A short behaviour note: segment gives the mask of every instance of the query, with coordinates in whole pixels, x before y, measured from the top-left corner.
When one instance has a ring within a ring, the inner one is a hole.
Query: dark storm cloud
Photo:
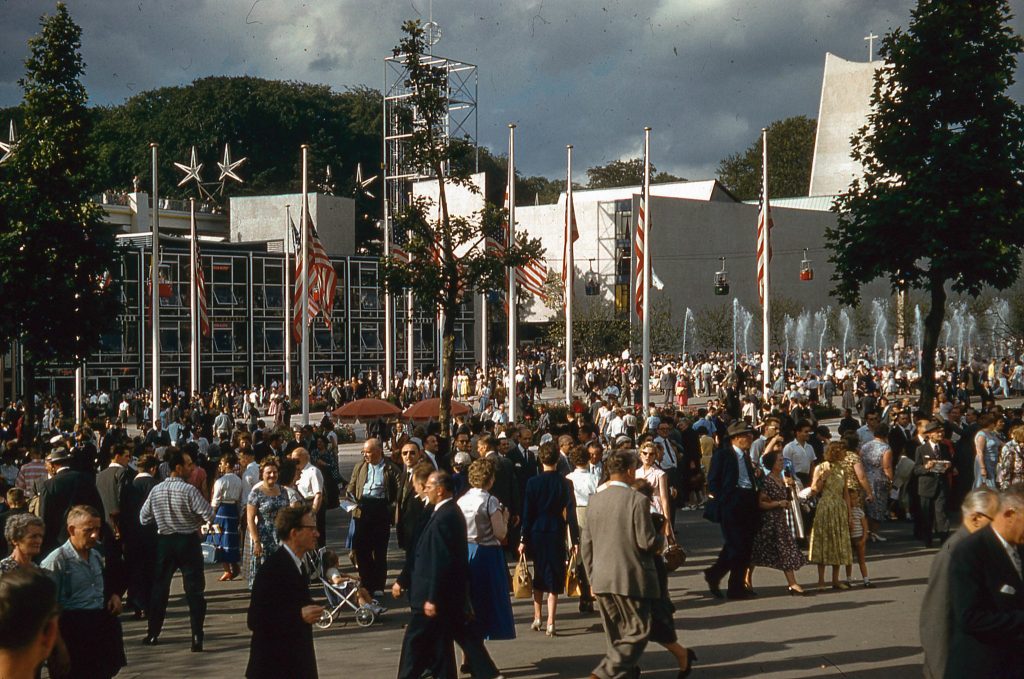
[[[913,2],[905,0],[433,0],[433,15],[444,31],[436,53],[478,65],[480,142],[503,153],[510,120],[519,123],[517,161],[524,174],[564,175],[565,144],[574,143],[577,179],[588,166],[639,155],[643,125],[654,127],[652,159],[659,168],[692,178],[711,177],[720,159],[751,144],[763,125],[791,115],[817,116],[825,51],[853,60],[867,60],[866,35],[906,25]],[[430,0],[307,0],[67,0],[71,13],[83,28],[83,53],[88,65],[86,81],[93,103],[111,104],[153,87],[183,84],[208,75],[243,75],[326,83],[339,89],[356,85],[382,86],[382,59],[400,39],[401,21],[429,13]],[[53,8],[31,0],[0,0],[0,106],[17,103],[28,37],[37,30],[39,14]]]

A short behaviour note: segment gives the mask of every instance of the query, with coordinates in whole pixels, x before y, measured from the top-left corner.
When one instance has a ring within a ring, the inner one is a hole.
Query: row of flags
[[[301,342],[303,312],[302,305],[302,284],[304,267],[309,270],[307,299],[308,319],[309,324],[319,315],[329,329],[332,324],[332,317],[337,280],[337,274],[320,240],[311,218],[307,215],[305,227],[308,241],[307,261],[303,262],[301,250],[301,237],[295,224],[291,222],[292,235],[296,245],[295,272],[295,286],[293,300],[294,315],[292,325],[293,336],[296,342]]]

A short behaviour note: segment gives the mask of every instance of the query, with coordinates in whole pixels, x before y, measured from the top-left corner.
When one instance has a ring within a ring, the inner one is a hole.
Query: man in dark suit
[[[952,551],[949,578],[953,623],[945,672],[946,677],[970,677],[974,679],[1024,677],[1024,584],[1021,546],[1024,542],[1024,485],[1015,485],[1000,493],[1000,506],[990,525],[961,540]]]
[[[281,677],[294,677],[298,679],[315,679],[318,675],[312,630],[312,626],[323,614],[324,607],[314,604],[309,592],[308,579],[303,560],[305,553],[316,549],[318,536],[315,517],[309,508],[292,506],[280,510],[275,521],[276,532],[281,545],[259,568],[254,579],[246,625],[252,632],[249,660],[245,676],[249,679],[277,679]]]
[[[717,509],[724,541],[723,547],[715,563],[704,571],[704,577],[712,594],[717,598],[723,598],[719,582],[729,572],[728,591],[729,599],[749,599],[756,595],[745,587],[745,572],[749,565],[753,539],[758,523],[757,485],[760,477],[750,459],[749,452],[756,432],[742,420],[731,425],[727,430],[729,438],[714,454],[708,476],[708,488],[715,506],[707,514],[714,514]]]
[[[946,662],[948,657],[950,636],[953,623],[950,590],[950,567],[952,551],[961,540],[987,526],[998,511],[999,503],[998,492],[983,486],[969,492],[962,505],[963,524],[942,546],[932,561],[928,578],[928,585],[922,602],[919,620],[920,641],[924,652],[924,674],[926,679],[942,679],[945,675]]]
[[[140,619],[145,616],[145,610],[149,607],[155,575],[155,569],[157,542],[157,530],[155,525],[143,526],[140,522],[140,511],[153,488],[157,483],[156,475],[158,464],[156,457],[151,454],[144,454],[137,462],[138,472],[122,495],[121,514],[119,523],[125,547],[125,565],[128,576],[128,606],[133,609],[135,618]]]
[[[445,471],[431,473],[424,490],[435,508],[417,542],[410,584],[410,599],[413,615],[405,630],[398,674],[398,679],[417,679],[428,669],[437,677],[456,677],[453,643],[456,629],[463,626],[467,602],[468,554],[466,524],[461,511],[453,498],[454,487],[451,478]]]
[[[66,523],[66,515],[71,506],[86,504],[102,514],[103,504],[95,485],[94,477],[70,468],[71,456],[67,449],[60,447],[54,449],[46,458],[47,471],[51,477],[38,485],[39,503],[39,513],[45,524],[44,538],[40,555],[45,555],[65,542],[68,538]]]
[[[120,522],[124,495],[136,473],[128,465],[131,459],[131,448],[125,444],[119,443],[111,447],[111,461],[108,467],[96,475],[96,486],[102,502],[104,519],[120,545],[122,537]]]
[[[946,504],[948,487],[947,476],[951,469],[952,461],[942,441],[944,434],[944,426],[934,419],[926,424],[922,432],[925,442],[916,449],[914,473],[919,501],[918,532],[928,548],[932,546],[934,532],[939,534],[943,540],[949,531],[949,522],[946,510]]]

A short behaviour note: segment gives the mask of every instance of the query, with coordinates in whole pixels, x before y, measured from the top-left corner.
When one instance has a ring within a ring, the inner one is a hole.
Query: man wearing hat
[[[924,427],[922,433],[925,442],[917,448],[913,474],[916,478],[920,505],[919,516],[920,523],[919,532],[927,547],[932,547],[934,533],[939,533],[941,541],[945,539],[949,530],[949,520],[945,510],[948,488],[947,475],[953,467],[949,451],[943,442],[944,426],[936,420],[930,420]]]
[[[749,451],[756,434],[755,430],[741,420],[730,425],[727,430],[728,438],[714,453],[708,476],[708,490],[713,499],[709,503],[712,507],[705,516],[719,519],[724,540],[724,545],[715,563],[703,572],[712,595],[722,599],[723,595],[719,585],[725,574],[729,574],[727,594],[730,599],[749,599],[756,595],[744,585],[745,572],[749,565],[752,545],[758,522],[757,488],[760,476],[752,462]]]
[[[43,556],[67,541],[68,535],[65,518],[69,509],[76,505],[88,505],[102,515],[103,505],[92,476],[69,468],[72,458],[70,453],[64,446],[53,448],[45,461],[49,479],[38,484],[39,504],[39,516],[43,519],[45,528],[41,552]]]

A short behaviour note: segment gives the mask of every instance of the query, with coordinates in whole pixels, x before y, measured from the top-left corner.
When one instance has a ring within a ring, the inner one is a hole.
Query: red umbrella
[[[415,420],[423,420],[436,419],[439,417],[440,403],[440,398],[432,398],[417,402],[405,410],[402,414],[403,418]],[[467,415],[471,412],[469,407],[457,401],[451,400],[451,416]]]
[[[402,412],[400,408],[387,401],[371,398],[365,398],[350,402],[336,409],[332,413],[333,417],[364,420],[374,419],[380,417],[389,417],[398,416]]]

